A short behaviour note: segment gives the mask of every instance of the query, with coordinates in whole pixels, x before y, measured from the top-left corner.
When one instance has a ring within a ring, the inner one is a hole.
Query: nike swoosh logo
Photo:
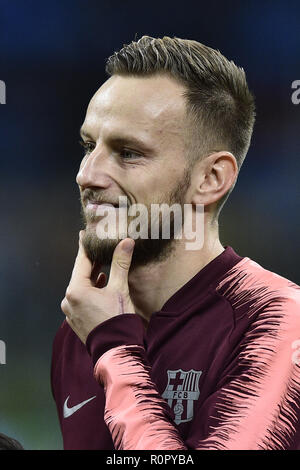
[[[63,414],[64,418],[70,417],[72,415],[86,404],[95,398],[97,397],[95,396],[94,396],[74,406],[70,407],[68,407],[68,404],[67,404],[70,397],[69,395],[64,402],[63,410]]]

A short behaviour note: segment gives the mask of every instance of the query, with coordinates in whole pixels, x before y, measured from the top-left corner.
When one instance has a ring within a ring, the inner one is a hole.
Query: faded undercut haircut
[[[184,96],[186,100],[186,108],[188,120],[188,131],[186,135],[188,164],[191,168],[199,158],[214,152],[223,150],[231,152],[236,159],[239,170],[249,149],[255,118],[255,107],[254,98],[248,87],[244,70],[215,50],[196,41],[173,37],[153,38],[148,36],[144,36],[137,41],[133,41],[109,57],[106,64],[106,71],[108,75],[122,75],[145,76],[166,73],[185,86]],[[219,213],[231,190],[218,202],[217,213]]]

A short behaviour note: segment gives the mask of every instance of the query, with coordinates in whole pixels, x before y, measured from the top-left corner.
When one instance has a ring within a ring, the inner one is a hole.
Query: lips
[[[119,208],[119,205],[117,203],[107,202],[101,202],[90,200],[88,200],[86,205],[87,209],[89,207],[94,207],[96,208],[100,206],[112,206],[116,208]]]

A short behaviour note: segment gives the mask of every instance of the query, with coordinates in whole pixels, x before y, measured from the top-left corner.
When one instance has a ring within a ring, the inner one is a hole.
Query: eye
[[[127,149],[123,149],[120,153],[120,154],[122,158],[127,160],[132,159],[137,159],[142,157],[143,156],[131,150]]]
[[[85,155],[91,153],[95,148],[95,144],[92,142],[86,141],[88,142],[80,141],[79,140],[80,145],[84,148],[84,151]]]

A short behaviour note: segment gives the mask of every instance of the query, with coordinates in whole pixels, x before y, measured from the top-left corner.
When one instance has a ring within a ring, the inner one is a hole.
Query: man
[[[52,368],[52,387],[60,421],[65,449],[179,449],[300,449],[299,405],[300,365],[300,335],[299,286],[266,270],[248,258],[242,258],[230,247],[224,248],[219,240],[218,215],[234,184],[249,146],[254,122],[254,99],[248,88],[244,71],[216,51],[197,42],[167,37],[155,39],[146,36],[129,44],[109,58],[106,69],[110,77],[92,97],[81,131],[85,153],[77,177],[86,229],[80,232],[79,249],[71,279],[61,306],[66,318],[54,341]],[[187,218],[179,226],[174,215],[169,217],[170,237],[162,236],[166,212],[154,216],[151,211],[154,205],[165,203],[167,207],[191,208],[192,227],[203,231],[203,240],[195,250],[186,248],[191,233],[186,230]],[[147,209],[139,218],[140,237],[133,236],[128,227],[134,222],[132,208],[137,205]],[[203,208],[203,224],[198,226],[198,208]],[[149,227],[158,229],[159,237],[152,237]],[[110,267],[109,279],[102,270],[108,263]],[[102,222],[110,220],[104,233]]]

